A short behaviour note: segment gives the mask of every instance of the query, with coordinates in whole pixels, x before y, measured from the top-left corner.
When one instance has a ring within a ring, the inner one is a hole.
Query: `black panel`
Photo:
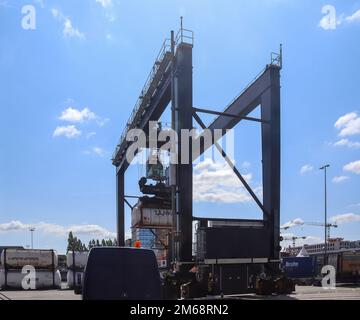
[[[221,265],[216,267],[215,273],[217,276],[219,291],[226,295],[245,293],[248,291],[248,279],[249,277],[247,267],[248,269],[248,265],[244,264],[245,265]]]
[[[224,228],[205,228],[206,238],[206,251],[205,255],[206,259],[223,259],[246,258],[268,258],[270,255],[270,250],[271,242],[270,233],[267,229],[259,228],[249,228],[228,227]]]

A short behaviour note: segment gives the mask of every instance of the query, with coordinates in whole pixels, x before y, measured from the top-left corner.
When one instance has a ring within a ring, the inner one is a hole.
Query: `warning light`
[[[141,248],[141,242],[139,241],[135,241],[135,245],[134,243],[135,248]]]

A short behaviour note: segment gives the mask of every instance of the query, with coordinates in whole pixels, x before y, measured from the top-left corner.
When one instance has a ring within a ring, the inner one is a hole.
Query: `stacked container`
[[[68,269],[67,278],[67,284],[69,288],[77,290],[77,288],[81,288],[82,287],[82,283],[84,272],[85,267],[87,262],[88,255],[88,251],[79,252],[73,251],[69,251],[67,254],[67,265]]]
[[[35,272],[33,275],[35,280],[35,289],[40,289],[61,288],[61,279],[59,271],[57,270],[58,262],[58,258],[56,252],[53,250],[37,250],[15,249],[4,249],[1,254],[1,262],[2,268],[0,271],[0,287],[3,289],[24,289],[24,281],[30,284],[32,280],[30,278],[33,274],[27,274],[30,267],[34,268]],[[28,268],[23,268],[27,266]]]

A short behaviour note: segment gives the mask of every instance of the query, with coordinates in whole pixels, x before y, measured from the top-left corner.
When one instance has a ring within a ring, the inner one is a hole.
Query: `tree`
[[[89,246],[88,244],[89,251],[91,248],[98,247],[115,247],[117,246],[117,242],[116,239],[97,239],[98,240],[92,239],[93,240],[89,241]]]
[[[67,251],[69,251],[73,250],[74,246],[74,239],[72,231],[70,231],[68,237],[68,242]]]
[[[81,240],[76,237],[74,237],[72,231],[70,231],[69,234],[68,238],[68,242],[67,251],[86,251],[88,250],[85,244],[83,244]]]

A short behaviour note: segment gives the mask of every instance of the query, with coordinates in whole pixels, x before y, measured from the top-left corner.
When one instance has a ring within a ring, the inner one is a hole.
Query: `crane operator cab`
[[[161,284],[157,261],[154,252],[150,250],[127,248],[100,247],[91,249],[88,259],[84,274],[83,287],[82,296],[84,300],[157,300],[161,299]]]

